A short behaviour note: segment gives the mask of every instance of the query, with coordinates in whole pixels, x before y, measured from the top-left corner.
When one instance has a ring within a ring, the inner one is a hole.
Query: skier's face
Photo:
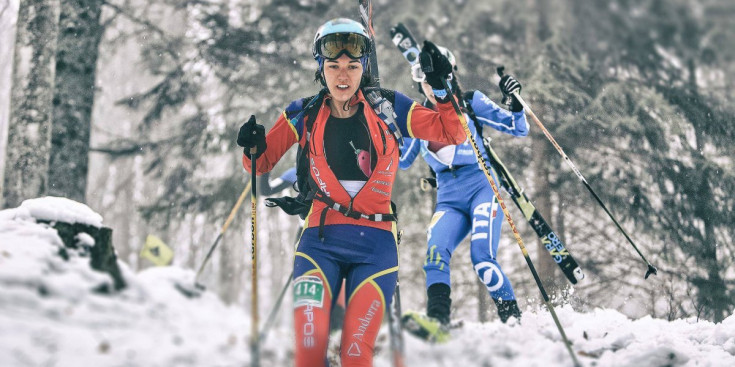
[[[339,104],[348,101],[356,92],[360,84],[363,72],[363,67],[358,59],[353,59],[344,54],[338,58],[333,60],[327,59],[324,64],[324,76],[330,93],[334,101]]]

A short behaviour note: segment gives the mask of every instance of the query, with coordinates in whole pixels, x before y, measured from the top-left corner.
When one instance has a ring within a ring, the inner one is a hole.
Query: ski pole
[[[468,124],[463,115],[446,80],[442,78],[443,87],[449,98],[468,139],[472,146],[479,163],[499,203],[525,259],[528,266],[532,274],[541,293],[545,303],[559,331],[563,341],[573,361],[575,366],[581,366],[572,349],[570,343],[558,318],[547,294],[525,247],[518,231],[503,200],[497,187],[488,169],[484,159],[470,130]],[[429,60],[428,67],[424,68],[424,73],[428,73],[433,71],[433,67]],[[422,53],[420,57],[424,57],[429,55]]]
[[[260,340],[265,340],[270,329],[275,321],[277,315],[286,292],[293,279],[293,271],[292,271],[282,289],[273,307],[270,312],[265,324],[261,330],[260,335]],[[296,249],[300,240],[300,233],[304,230],[301,226],[297,232],[296,240],[294,245]]]
[[[250,190],[252,181],[246,185],[246,186],[231,211],[220,232],[216,238],[214,242],[210,248],[205,258],[202,262],[196,274],[195,281],[195,287],[202,290],[205,288],[200,282],[200,277],[204,269],[208,263],[215,249],[222,238],[225,232],[228,228],[231,223],[244,200],[246,196],[248,191]]]
[[[648,267],[647,271],[644,277],[645,280],[652,274],[657,275],[657,268],[650,263],[644,256],[633,241],[605,205],[600,198],[591,187],[581,173],[549,132],[528,105],[518,92],[513,92],[514,95],[522,105],[525,111],[539,127],[547,138],[566,162],[571,168],[580,180],[596,200],[616,226],[622,233]],[[504,73],[504,66],[498,66],[497,71],[498,75],[502,77]]]
[[[256,220],[257,216],[256,212],[257,204],[256,160],[257,147],[250,148],[251,160],[251,231],[252,275],[251,282],[252,286],[251,303],[251,367],[260,367],[259,344],[259,337],[258,326],[259,322],[258,313],[258,289],[257,266],[257,245]]]
[[[400,280],[397,273],[396,283],[392,300],[390,307],[387,310],[387,321],[389,330],[390,344],[392,352],[392,361],[394,367],[405,367],[405,363],[404,359],[405,352],[403,336],[403,330],[401,322],[401,315],[402,313],[400,295]],[[397,232],[396,241],[396,246],[400,248],[401,239],[403,236],[403,229]]]
[[[259,339],[265,340],[274,322],[277,315],[286,292],[288,288],[292,281],[293,275],[293,271],[289,276],[280,293],[260,333]]]

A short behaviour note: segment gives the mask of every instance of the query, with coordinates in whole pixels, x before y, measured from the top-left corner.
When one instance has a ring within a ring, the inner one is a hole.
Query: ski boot
[[[499,300],[493,299],[497,307],[499,317],[502,322],[505,323],[512,317],[515,317],[520,323],[521,316],[521,312],[517,304],[517,300]]]
[[[442,323],[437,319],[415,311],[409,311],[403,315],[401,319],[404,329],[413,335],[417,337],[433,343],[444,343],[448,341],[450,337],[449,330],[449,325]]]
[[[451,290],[448,284],[436,283],[427,288],[428,303],[427,301],[427,314],[425,315],[415,312],[408,312],[402,318],[402,322],[407,331],[418,337],[432,342],[443,343],[449,340],[451,298],[450,297]]]

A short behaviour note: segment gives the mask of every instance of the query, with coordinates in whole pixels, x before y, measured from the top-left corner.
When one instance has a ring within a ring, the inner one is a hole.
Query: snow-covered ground
[[[24,203],[21,207],[0,212],[0,366],[247,366],[250,360],[248,345],[250,330],[249,316],[242,307],[224,305],[213,293],[203,292],[200,297],[187,298],[174,285],[193,285],[194,272],[176,267],[153,268],[134,274],[124,263],[120,263],[128,285],[125,290],[113,295],[96,294],[91,290],[111,281],[110,277],[89,268],[89,258],[72,252],[69,260],[64,260],[57,254],[62,243],[53,228],[36,222],[35,218],[71,220],[101,226],[102,218],[84,205],[56,198],[45,198]],[[559,307],[557,313],[580,361],[586,366],[735,366],[735,315],[718,324],[690,319],[670,322],[647,317],[633,321],[615,310],[598,310],[588,313],[577,313],[569,307]],[[571,366],[572,362],[549,313],[545,311],[525,310],[522,324],[480,323],[466,322],[463,327],[453,330],[453,339],[447,344],[431,345],[406,335],[406,365],[426,367],[439,366]],[[262,348],[262,366],[291,366],[292,339],[290,327],[272,330]],[[375,366],[391,366],[387,332],[384,327],[376,348]]]

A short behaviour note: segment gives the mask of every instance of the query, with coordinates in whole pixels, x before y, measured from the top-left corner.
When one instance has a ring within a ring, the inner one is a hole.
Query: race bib
[[[294,281],[293,289],[294,301],[294,309],[301,306],[310,305],[316,307],[323,307],[324,289],[324,285],[321,279],[315,276],[301,276]]]

